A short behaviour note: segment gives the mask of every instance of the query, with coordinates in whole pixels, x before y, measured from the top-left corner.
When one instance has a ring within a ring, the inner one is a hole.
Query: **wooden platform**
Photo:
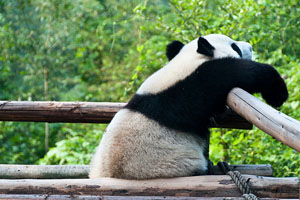
[[[4,195],[11,194],[17,195],[21,194],[56,195],[81,195],[104,196],[155,196],[162,197],[166,196],[171,197],[238,197],[242,195],[230,177],[226,175],[212,175],[208,176],[203,176],[185,177],[165,179],[139,180],[126,180],[110,178],[92,179],[19,179],[15,180],[9,179],[0,179],[0,194]],[[262,198],[299,198],[299,179],[295,177],[291,178],[278,178],[249,175],[244,175],[254,194]]]
[[[1,195],[0,193],[0,199],[4,199],[11,200],[13,199],[18,200],[26,199],[27,200],[76,200],[130,200],[182,200],[246,200],[242,197],[180,197],[158,196],[110,196],[106,196],[84,195]],[[280,198],[259,198],[262,200],[277,200]],[[291,200],[299,200],[297,199],[288,199]]]

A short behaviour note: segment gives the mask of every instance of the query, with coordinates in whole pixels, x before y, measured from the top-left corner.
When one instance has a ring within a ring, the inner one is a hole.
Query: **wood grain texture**
[[[89,102],[53,102],[31,101],[0,101],[0,121],[16,121],[39,122],[47,122],[51,123],[58,122],[83,123],[109,123],[116,113],[127,104],[125,103]],[[211,119],[211,127],[229,128],[248,129],[252,129],[252,124],[235,113],[231,109],[226,112],[218,115]]]
[[[18,165],[0,164],[0,178],[5,179],[63,179],[70,178],[68,179],[77,178],[88,178],[89,169],[90,169],[89,165]],[[231,165],[232,169],[239,171],[243,174],[247,174],[265,176],[272,176],[273,172],[271,165]],[[215,175],[223,175],[218,166],[214,166],[212,170]]]
[[[227,103],[229,107],[239,114],[262,130],[276,139],[296,150],[300,153],[300,122],[276,110],[271,107],[245,91],[239,88],[234,88],[229,94],[227,98]]]
[[[55,194],[60,195],[88,195],[111,196],[151,196],[202,197],[240,197],[241,193],[228,175],[211,175],[209,176],[201,176],[185,177],[166,179],[138,180],[127,180],[110,178],[90,179],[46,179],[42,180],[32,179],[22,179],[14,180],[0,179],[0,194],[46,194],[51,195]],[[255,194],[262,198],[299,198],[299,179],[295,177],[293,178],[276,178],[248,175],[244,175],[250,186],[254,194]]]

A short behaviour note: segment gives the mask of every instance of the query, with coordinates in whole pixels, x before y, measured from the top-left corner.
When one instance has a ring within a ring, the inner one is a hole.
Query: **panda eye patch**
[[[234,43],[231,44],[232,49],[238,53],[241,58],[242,58],[242,53],[239,47]]]

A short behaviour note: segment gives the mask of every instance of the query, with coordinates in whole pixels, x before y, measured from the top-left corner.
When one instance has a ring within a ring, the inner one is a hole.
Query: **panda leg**
[[[222,163],[221,161],[217,163],[217,165],[223,174],[227,174],[227,172],[232,170],[232,169],[227,162],[223,161]],[[213,163],[209,160],[208,161],[208,170],[207,175],[215,175],[215,174],[213,170],[213,165],[214,167]]]
[[[227,172],[232,170],[228,163],[224,161],[222,162],[218,162],[217,165],[223,173],[223,174],[227,174]]]

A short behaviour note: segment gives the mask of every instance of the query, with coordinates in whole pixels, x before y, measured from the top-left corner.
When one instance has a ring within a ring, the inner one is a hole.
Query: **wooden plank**
[[[296,150],[300,153],[300,122],[274,109],[240,88],[234,88],[229,94],[227,98],[227,103],[229,106],[231,108],[239,114],[262,130],[276,139]]]
[[[109,123],[116,113],[118,111],[126,105],[126,103],[118,103],[96,102],[58,102],[50,101],[52,102],[32,101],[0,101],[0,121],[16,121],[39,122],[47,122],[52,123],[56,122],[85,123]],[[252,124],[242,118],[231,110],[228,111],[219,115],[211,119],[211,127],[229,128],[248,129],[252,129]]]
[[[0,164],[0,178],[5,179],[57,179],[70,178],[68,179],[77,178],[88,178],[89,169],[89,165],[18,165]],[[271,165],[231,165],[232,169],[239,171],[243,174],[257,175],[264,176],[273,176],[273,171]],[[212,172],[216,175],[222,175],[222,173],[217,166],[213,166]]]
[[[95,196],[89,195],[36,195],[24,194],[20,195],[10,194],[0,194],[0,199],[13,199],[40,200],[71,200],[69,199],[76,200],[129,200],[127,199],[134,200],[244,200],[244,198],[242,197],[181,197],[159,196],[99,196],[93,195]],[[262,200],[279,200],[281,199],[275,198],[259,198]]]
[[[183,177],[167,179],[135,180],[129,180],[109,178],[91,179],[46,179],[42,180],[32,179],[22,179],[14,180],[0,179],[0,194],[37,194],[60,195],[86,195],[109,196],[150,196],[201,197],[240,197],[241,193],[240,192],[229,176],[225,175],[220,176],[214,175],[204,176]],[[244,175],[250,186],[254,194],[255,194],[262,198],[299,198],[299,180],[297,177],[287,178],[276,178],[248,175]]]

